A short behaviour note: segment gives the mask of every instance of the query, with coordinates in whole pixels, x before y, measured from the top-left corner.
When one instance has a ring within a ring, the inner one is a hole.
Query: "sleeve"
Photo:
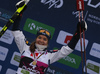
[[[21,54],[24,50],[25,50],[29,48],[29,47],[25,42],[25,37],[22,31],[18,30],[14,31],[12,31],[13,37],[14,35],[15,42]]]
[[[55,62],[62,58],[66,57],[68,55],[74,51],[69,47],[67,46],[63,46],[61,49],[54,53],[48,53],[50,61],[50,64]]]

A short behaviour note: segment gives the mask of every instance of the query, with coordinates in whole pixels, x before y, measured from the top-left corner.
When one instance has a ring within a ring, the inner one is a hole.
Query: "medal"
[[[34,53],[34,62],[33,60],[32,65],[36,66],[37,62],[37,59],[44,54],[44,52],[39,56],[38,57],[39,53],[35,52],[37,53]],[[33,56],[32,53],[31,56]]]
[[[35,58],[33,62],[31,63],[34,65],[38,64],[37,63],[37,61],[36,61],[39,54],[40,53],[35,53],[34,58]]]
[[[37,64],[36,60],[34,60],[32,64],[35,65]]]

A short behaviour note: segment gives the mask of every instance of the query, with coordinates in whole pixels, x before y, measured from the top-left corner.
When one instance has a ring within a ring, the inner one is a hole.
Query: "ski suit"
[[[62,48],[56,52],[52,53],[45,51],[39,51],[36,49],[34,53],[31,53],[29,49],[30,45],[29,47],[25,42],[25,37],[22,31],[18,30],[14,31],[12,31],[13,35],[15,39],[15,41],[18,47],[21,54],[21,57],[19,66],[17,72],[17,74],[44,74],[45,69],[48,67],[48,62],[50,59],[50,64],[51,64],[64,57],[65,57],[71,53],[72,53],[73,50],[69,47],[67,46],[62,46]],[[35,60],[34,55],[36,53],[38,53],[38,56],[36,56],[40,58],[37,59],[37,63],[38,64],[34,65],[31,63]]]

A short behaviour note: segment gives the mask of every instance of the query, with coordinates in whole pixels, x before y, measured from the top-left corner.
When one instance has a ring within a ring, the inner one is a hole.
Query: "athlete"
[[[18,47],[21,54],[21,57],[19,66],[16,74],[44,74],[45,71],[49,64],[51,64],[55,62],[64,57],[65,57],[74,51],[74,49],[80,37],[80,34],[79,27],[81,23],[81,30],[87,30],[87,26],[86,22],[82,21],[84,22],[78,22],[76,31],[71,40],[68,44],[68,45],[60,47],[62,48],[56,52],[52,53],[47,51],[49,41],[51,37],[51,33],[47,30],[43,29],[40,29],[37,33],[35,41],[32,42],[31,45],[27,45],[25,41],[25,37],[23,33],[20,29],[19,27],[20,23],[19,25],[23,12],[24,12],[23,10],[17,19],[16,17],[16,20],[14,24],[13,23],[12,31],[15,41]],[[28,0],[22,0],[16,4],[17,9],[18,8],[22,6],[24,5],[22,4],[26,4],[30,1]]]

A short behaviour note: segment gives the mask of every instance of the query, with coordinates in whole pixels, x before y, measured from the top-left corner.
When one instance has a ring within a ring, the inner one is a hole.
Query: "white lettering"
[[[79,15],[79,11],[74,12],[73,10],[72,14],[77,16],[76,17],[76,19]],[[80,18],[82,16],[82,12],[80,12]]]
[[[36,27],[34,23],[30,24],[27,26],[31,29],[30,30],[36,29],[34,28]]]
[[[49,4],[49,8],[47,9],[49,9],[54,6],[54,8],[58,8],[62,7],[63,3],[63,0],[41,0],[41,3],[45,4]],[[58,5],[58,3],[59,3],[59,4]]]
[[[89,14],[87,20],[88,21],[92,23],[94,23],[100,25],[100,18],[96,16]]]
[[[90,16],[92,18],[100,21],[100,18],[96,16],[89,14],[89,18]]]
[[[55,70],[51,70],[48,66],[47,72],[49,72],[53,74],[55,74]]]
[[[37,30],[42,29],[42,27],[38,27],[37,25],[36,30],[39,31]]]
[[[23,69],[36,73],[40,74],[41,73],[37,70],[32,69],[34,68],[27,68],[26,66],[22,66]]]
[[[91,4],[92,0],[85,0],[83,1],[88,1],[87,5],[94,8],[98,8],[100,6],[100,2],[95,5]]]
[[[68,56],[62,59],[64,59],[65,60],[72,63],[76,64],[76,63],[75,59]]]
[[[79,9],[82,9],[82,5],[80,4],[82,4],[80,0],[78,4],[79,4]]]

